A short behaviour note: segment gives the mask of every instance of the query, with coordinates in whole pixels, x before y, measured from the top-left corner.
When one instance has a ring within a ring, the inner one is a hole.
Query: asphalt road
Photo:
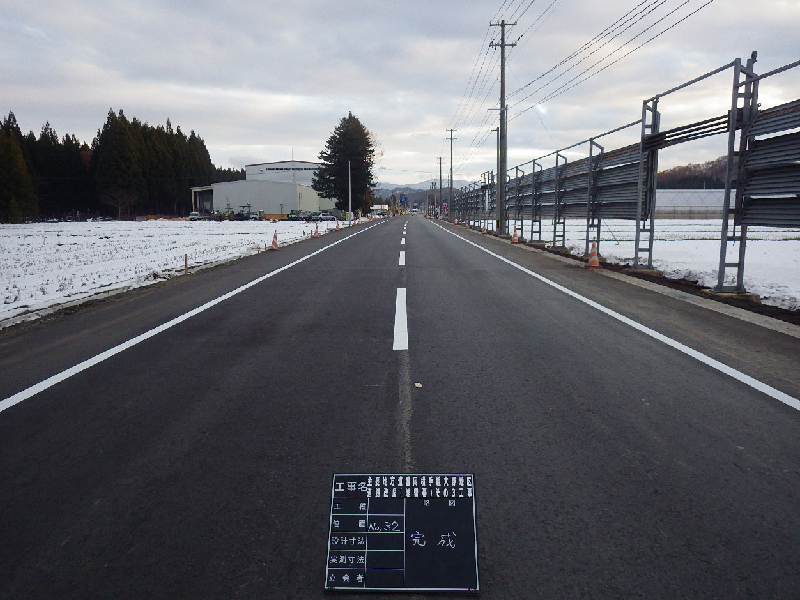
[[[800,587],[800,413],[775,398],[502,261],[503,257],[794,398],[800,397],[800,340],[465,230],[415,217],[402,217],[337,233],[192,275],[0,333],[0,401],[272,272],[266,279],[0,412],[0,598],[323,598],[332,473],[475,473],[482,598],[797,598]],[[408,350],[393,350],[397,288],[407,289]]]

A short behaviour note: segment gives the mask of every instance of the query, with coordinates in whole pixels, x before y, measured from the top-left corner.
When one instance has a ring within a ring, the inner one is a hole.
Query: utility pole
[[[350,162],[348,159],[348,217],[352,223],[352,192],[351,173],[351,169]]]
[[[490,23],[490,26],[499,26],[501,30],[501,40],[499,44],[492,42],[489,47],[500,47],[501,53],[500,98],[499,150],[498,154],[497,181],[497,228],[499,234],[504,234],[506,229],[506,220],[505,216],[506,200],[505,190],[507,166],[507,109],[505,101],[505,47],[514,47],[517,43],[505,44],[505,26],[513,26],[517,23],[507,23],[502,19],[500,23]]]
[[[440,212],[443,213],[444,211],[442,201],[442,157],[438,157],[439,165],[439,200]],[[449,215],[449,204],[448,206],[448,217]]]
[[[450,172],[449,199],[449,205],[452,205],[453,199],[453,140],[458,138],[453,138],[453,132],[457,130],[454,129],[447,129],[451,133],[449,138],[450,142]]]

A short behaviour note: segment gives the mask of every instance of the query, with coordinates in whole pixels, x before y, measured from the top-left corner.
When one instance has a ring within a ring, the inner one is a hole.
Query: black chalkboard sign
[[[325,590],[360,591],[479,591],[478,573],[474,476],[470,474],[334,474],[332,487]]]

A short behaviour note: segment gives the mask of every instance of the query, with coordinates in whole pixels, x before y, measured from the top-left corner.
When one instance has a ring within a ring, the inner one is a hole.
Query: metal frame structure
[[[599,177],[600,171],[599,167],[602,161],[604,148],[593,139],[589,139],[588,177],[587,188],[586,231],[584,256],[588,256],[590,251],[590,244],[591,240],[595,240],[597,245],[597,250],[599,254],[599,246],[601,227],[601,220],[598,214],[597,198],[598,194],[597,184]],[[594,151],[595,147],[599,148],[599,154],[595,156]],[[594,237],[590,236],[594,230]]]
[[[647,254],[646,269],[652,269],[652,254],[654,239],[655,192],[657,185],[658,146],[649,142],[653,139],[658,139],[660,124],[660,114],[657,109],[658,105],[658,96],[642,102],[641,137],[639,153],[639,170],[637,200],[634,270],[640,268],[640,256],[643,252]],[[646,236],[648,246],[642,246],[642,233]]]
[[[725,202],[720,240],[720,258],[716,291],[725,292],[744,292],[744,269],[748,226],[789,227],[800,226],[800,133],[784,133],[788,130],[800,128],[800,100],[761,110],[758,103],[759,82],[766,78],[799,66],[800,60],[759,76],[753,72],[758,53],[753,52],[745,65],[738,58],[734,63],[734,72],[731,107],[729,116],[728,155],[726,170]],[[731,262],[727,259],[728,242],[739,243],[737,259]],[[724,285],[727,268],[736,268],[735,285]],[[735,189],[734,203],[731,207],[731,192]],[[739,135],[738,152],[736,141],[737,131]]]
[[[728,133],[727,162],[717,290],[742,292],[747,231],[749,225],[784,227],[800,226],[800,133],[789,131],[800,129],[800,99],[764,110],[758,106],[758,83],[766,78],[799,66],[800,60],[759,76],[753,70],[757,55],[755,51],[745,65],[739,59],[643,101],[641,119],[514,167],[503,175],[505,197],[512,201],[499,208],[496,201],[498,180],[493,172],[485,173],[480,190],[462,189],[460,206],[467,217],[489,218],[493,212],[497,220],[513,206],[515,220],[531,218],[530,241],[542,242],[542,217],[552,218],[554,246],[564,246],[566,217],[586,216],[585,256],[593,239],[599,244],[602,218],[628,219],[636,222],[634,268],[652,269],[659,149],[723,133]],[[732,68],[734,73],[731,106],[727,114],[662,131],[659,103],[662,98]],[[601,137],[640,124],[640,138],[638,143],[608,151],[596,141]],[[565,152],[588,143],[588,157],[569,162]],[[729,262],[727,256],[728,242],[738,243],[738,260]],[[736,285],[725,286],[726,269],[736,268]],[[555,166],[544,169],[541,160],[555,156]],[[527,164],[531,171],[525,174]]]

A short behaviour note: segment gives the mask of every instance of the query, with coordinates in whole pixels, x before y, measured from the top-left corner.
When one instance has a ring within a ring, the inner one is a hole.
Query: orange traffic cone
[[[584,268],[591,269],[603,269],[599,261],[596,242],[593,241],[590,252],[588,262]]]
[[[320,237],[319,231],[318,228],[318,224],[317,224],[314,232],[312,235],[313,238],[316,238]]]
[[[516,244],[520,243],[519,237],[517,231],[517,227],[515,223],[514,227],[514,231],[513,235],[511,239],[511,243],[515,243]]]
[[[277,235],[277,231],[275,231],[271,245],[270,249],[273,250],[278,250],[279,248],[278,240]]]
[[[488,233],[487,229],[485,225],[483,225],[481,231],[482,234],[488,234]]]
[[[336,221],[336,225],[335,229],[336,231],[340,231],[340,227],[338,219]]]

